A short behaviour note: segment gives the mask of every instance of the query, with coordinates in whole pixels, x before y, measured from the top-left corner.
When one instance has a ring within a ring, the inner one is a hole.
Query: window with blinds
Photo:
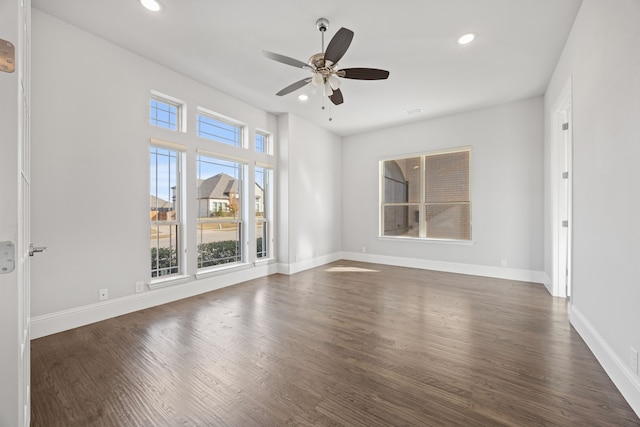
[[[381,235],[393,237],[452,240],[471,240],[470,147],[444,152],[432,153],[406,158],[402,158],[380,161],[381,176]]]

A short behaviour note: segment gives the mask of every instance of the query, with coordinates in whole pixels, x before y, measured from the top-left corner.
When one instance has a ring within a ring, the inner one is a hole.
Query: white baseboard
[[[278,264],[278,272],[282,274],[289,275],[313,268],[314,268],[342,259],[343,252],[336,252],[331,254],[325,255],[319,257],[308,259],[290,264]]]
[[[215,276],[192,280],[188,282],[135,294],[120,298],[35,317],[31,319],[31,338],[34,339],[93,323],[140,310],[186,298],[230,286],[243,282],[273,274],[277,272],[277,264],[267,264]]]
[[[357,261],[421,269],[463,274],[536,283],[544,283],[544,272],[518,269],[468,264],[420,259],[399,257],[352,252],[342,252],[343,259]]]
[[[622,362],[627,358],[620,358],[618,354],[613,350],[576,306],[572,304],[570,314],[570,322],[580,335],[590,349],[613,382],[634,411],[640,418],[640,377],[633,373],[627,364]]]
[[[548,290],[549,294],[553,295],[553,284],[551,279],[547,273],[545,272],[543,272],[543,282],[542,282],[547,290]]]

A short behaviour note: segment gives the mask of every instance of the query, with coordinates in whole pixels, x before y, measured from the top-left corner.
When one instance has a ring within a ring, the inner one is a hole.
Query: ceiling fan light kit
[[[360,80],[382,80],[388,78],[389,72],[385,70],[369,68],[356,68],[338,69],[338,62],[346,52],[350,45],[354,35],[353,31],[343,27],[339,29],[330,41],[326,49],[324,47],[324,34],[329,27],[329,21],[325,18],[321,18],[316,21],[316,25],[321,34],[321,52],[311,56],[307,63],[279,54],[263,50],[263,55],[275,61],[298,68],[309,70],[313,75],[292,84],[279,91],[276,95],[282,96],[307,86],[310,82],[314,88],[323,87],[323,94],[330,99],[333,104],[339,105],[345,101],[340,88],[341,84],[340,78],[346,78]]]

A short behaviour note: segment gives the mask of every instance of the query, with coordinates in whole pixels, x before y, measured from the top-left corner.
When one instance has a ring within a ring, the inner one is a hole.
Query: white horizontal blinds
[[[470,165],[470,151],[460,151],[426,156],[425,165],[425,202],[426,224],[426,238],[437,238],[467,240],[471,239]]]

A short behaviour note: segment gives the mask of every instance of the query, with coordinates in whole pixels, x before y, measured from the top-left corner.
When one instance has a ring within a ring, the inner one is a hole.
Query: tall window
[[[255,139],[255,148],[256,152],[270,154],[270,135],[256,130]]]
[[[166,148],[152,146],[150,154],[150,212],[151,228],[150,232],[151,266],[151,277],[159,277],[179,274],[182,268],[181,263],[182,222],[180,210],[181,200],[180,184],[181,180],[181,152]]]
[[[255,167],[255,208],[256,230],[256,254],[257,258],[268,258],[270,255],[269,250],[269,246],[271,230],[271,186],[270,182],[272,174],[270,169],[262,167]]]
[[[196,195],[198,203],[197,228],[198,238],[198,268],[202,269],[222,264],[241,262],[243,258],[242,247],[242,220],[244,216],[243,189],[243,176],[244,164],[232,161],[201,155],[197,155],[197,190]]]
[[[154,95],[150,100],[150,123],[155,126],[166,128],[172,130],[178,130],[180,126],[180,113],[181,106],[179,103],[164,99]]]
[[[470,148],[453,151],[429,154],[413,157],[381,161],[381,192],[382,196],[381,217],[381,235],[386,236],[394,236],[454,240],[471,240],[470,162]]]
[[[201,137],[236,146],[243,146],[243,126],[222,119],[213,115],[200,112],[197,116],[197,135]]]

